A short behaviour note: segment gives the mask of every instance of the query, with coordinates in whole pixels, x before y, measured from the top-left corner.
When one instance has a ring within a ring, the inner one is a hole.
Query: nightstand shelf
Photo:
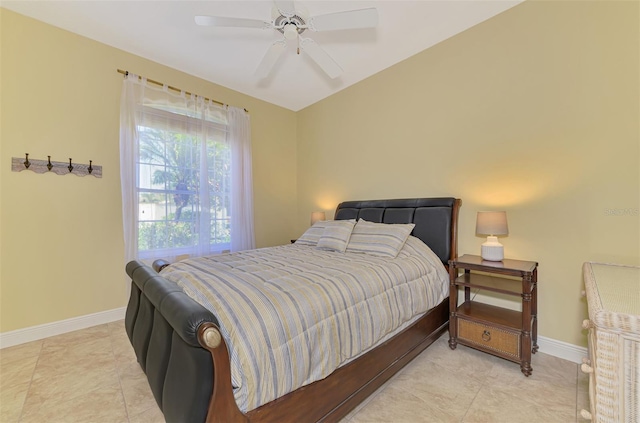
[[[505,259],[499,262],[484,261],[480,256],[465,255],[457,259],[449,261],[450,285],[450,319],[449,326],[450,336],[449,345],[453,350],[460,343],[521,364],[521,372],[527,376],[531,375],[531,354],[537,351],[537,262]],[[516,311],[471,300],[471,289],[494,292],[521,298],[522,311]],[[458,306],[458,287],[464,287],[464,302]],[[463,274],[458,274],[460,270],[464,270]]]
[[[519,297],[522,296],[522,291],[520,286],[512,280],[499,277],[501,278],[480,274],[473,274],[473,278],[470,273],[464,273],[457,278],[456,285],[466,287],[480,289]]]
[[[460,305],[457,310],[457,317],[476,321],[485,324],[499,326],[505,329],[520,330],[522,319],[522,313],[520,312],[473,301],[469,301]]]

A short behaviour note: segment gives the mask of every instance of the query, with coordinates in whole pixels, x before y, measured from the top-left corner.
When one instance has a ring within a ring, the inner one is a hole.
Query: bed
[[[217,316],[186,293],[181,287],[161,275],[171,273],[171,265],[163,271],[164,263],[158,263],[153,269],[137,261],[127,263],[126,270],[133,282],[125,319],[126,330],[139,362],[146,375],[155,398],[167,421],[202,422],[257,421],[339,421],[398,371],[433,342],[446,330],[449,316],[447,299],[411,321],[399,332],[321,379],[303,386],[243,413],[237,404],[232,381],[233,366],[229,351],[235,351],[226,342],[220,323],[227,316]],[[335,221],[360,221],[396,224],[415,224],[411,234],[429,246],[444,268],[457,254],[457,219],[460,200],[453,198],[424,198],[418,199],[347,201],[337,206]],[[286,247],[274,248],[279,251]]]

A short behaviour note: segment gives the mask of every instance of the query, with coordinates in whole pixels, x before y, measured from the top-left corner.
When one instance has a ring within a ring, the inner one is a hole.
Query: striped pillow
[[[355,220],[339,220],[335,221],[328,221],[321,238],[318,242],[316,248],[341,252],[344,253],[345,251],[355,224]]]
[[[415,226],[413,223],[405,224],[392,224],[374,223],[359,219],[353,230],[346,250],[347,252],[366,253],[371,255],[387,257],[396,257],[404,245],[407,239]]]
[[[318,221],[312,226],[308,229],[296,240],[295,244],[306,245],[310,245],[315,246],[318,242],[322,236],[326,225],[329,222],[325,221]]]

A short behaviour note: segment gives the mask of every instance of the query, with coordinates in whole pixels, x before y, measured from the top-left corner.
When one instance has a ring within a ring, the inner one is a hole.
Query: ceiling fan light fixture
[[[283,31],[285,39],[291,40],[295,39],[298,35],[298,30],[297,25],[289,23],[291,24],[286,24],[284,27],[284,31]]]
[[[305,37],[306,31],[333,31],[354,29],[375,28],[378,24],[378,14],[376,8],[358,9],[313,16],[309,16],[307,9],[303,6],[296,7],[295,0],[273,0],[271,14],[272,20],[268,22],[255,19],[215,16],[195,16],[197,25],[224,27],[236,27],[272,29],[284,36],[272,44],[265,54],[256,71],[256,75],[260,78],[266,78],[285,49],[288,41],[297,41],[297,54],[302,51],[330,78],[336,78],[342,74],[343,70],[333,58],[313,40]]]

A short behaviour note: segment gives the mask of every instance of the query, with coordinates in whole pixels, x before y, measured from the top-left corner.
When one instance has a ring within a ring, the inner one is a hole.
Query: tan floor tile
[[[137,362],[135,357],[121,358],[116,359],[116,365],[117,371],[120,376],[128,372],[142,372],[142,370],[139,363]]]
[[[350,423],[367,423],[388,422],[403,423],[426,422],[459,422],[459,419],[436,408],[432,408],[430,404],[415,396],[401,389],[395,387],[392,383],[385,390],[380,393],[363,409],[355,415],[351,417]]]
[[[145,374],[140,366],[140,364],[135,360],[135,356],[133,359],[120,359],[116,360],[116,364],[117,372],[120,377],[126,376],[127,374],[131,374],[135,375],[140,374]]]
[[[499,363],[495,364],[490,376],[487,380],[486,385],[500,390],[520,393],[520,396],[530,402],[543,406],[552,411],[563,413],[567,411],[576,410],[577,373],[577,364],[546,355],[546,358],[542,358],[547,364],[536,366],[531,376],[526,377],[520,372],[519,365],[512,366],[510,362]]]
[[[66,402],[94,390],[119,383],[114,360],[87,360],[79,361],[75,366],[71,365],[60,367],[53,363],[43,363],[39,362],[36,368],[37,377],[32,380],[25,403],[25,413],[30,412],[52,402]]]
[[[75,346],[81,346],[92,341],[102,339],[109,339],[109,330],[108,325],[104,324],[59,335],[48,338],[45,339],[42,347],[44,352],[45,350],[52,351],[62,348],[69,348]]]
[[[158,407],[148,382],[146,375],[141,371],[139,372],[123,374],[120,379],[121,381],[122,392],[129,415],[137,415],[151,408]]]
[[[112,335],[111,340],[111,347],[114,355],[116,359],[116,361],[126,363],[132,362],[136,362],[137,360],[134,350],[128,338],[129,337],[118,335]]]
[[[30,357],[38,356],[42,347],[44,340],[35,341],[11,347],[0,349],[0,369],[6,363],[12,362],[16,360],[19,360]]]
[[[38,361],[38,356],[30,356],[6,363],[5,362],[0,370],[0,390],[6,386],[10,386],[30,382],[33,376],[37,361]]]
[[[123,423],[128,422],[126,411],[123,400],[121,391],[118,384],[100,388],[67,401],[48,401],[46,405],[23,415],[20,423],[39,423],[43,422],[54,423]]]
[[[454,371],[432,361],[425,361],[404,371],[394,379],[392,386],[420,398],[432,407],[456,418],[460,421],[463,417],[482,386],[481,382],[460,371]]]
[[[28,390],[30,382],[23,382],[25,383],[3,386],[0,395],[0,421],[4,423],[18,422]]]
[[[536,423],[571,422],[575,421],[575,404],[566,406],[559,409],[554,401],[553,406],[549,406],[553,400],[553,394],[549,393],[549,403],[541,404],[529,401],[527,397],[531,390],[525,391],[505,390],[491,386],[485,386],[479,392],[465,416],[462,422],[469,423]]]
[[[501,362],[510,363],[500,358],[463,345],[458,344],[455,350],[451,350],[447,344],[446,349],[440,344],[438,353],[431,356],[433,361],[439,363],[444,367],[462,374],[468,375],[468,377],[476,380],[482,382],[489,376],[494,364]],[[511,365],[519,371],[519,366],[512,362]]]
[[[75,360],[82,359],[97,355],[108,355],[113,356],[112,344],[109,336],[103,337],[89,337],[83,340],[77,340],[67,343],[57,341],[55,342],[45,342],[42,349],[40,356],[53,356],[53,359],[58,360],[62,359]]]
[[[136,378],[145,375],[140,365],[137,361],[133,360],[129,360],[127,361],[117,361],[116,363],[118,374],[122,381],[132,377]]]
[[[121,329],[118,329],[116,332],[115,330],[111,332],[110,337],[112,341],[117,342],[126,343],[130,345],[130,340],[124,329],[125,328]]]
[[[107,326],[108,326],[109,332],[112,336],[115,335],[119,335],[123,334],[127,337],[125,324],[124,320],[120,320],[118,321],[109,323]]]
[[[567,382],[572,384],[576,384],[576,379],[578,364],[540,352],[532,355],[532,366],[534,369],[532,375],[535,379],[542,375],[539,380],[550,380],[557,379],[558,381]],[[535,369],[540,370],[538,373]]]
[[[109,331],[112,334],[121,332],[126,334],[124,318],[120,320],[113,322],[111,322],[107,324]]]
[[[165,423],[164,415],[162,413],[159,407],[155,406],[139,414],[129,417],[129,423]]]
[[[81,377],[87,372],[87,376],[94,375],[96,371],[104,373],[115,370],[115,358],[112,351],[110,350],[98,350],[81,354],[74,352],[63,353],[63,351],[47,352],[43,351],[34,370],[33,379],[54,379],[60,377],[64,377],[70,373],[77,374]]]
[[[343,423],[350,423],[353,416],[354,416],[364,408],[381,392],[394,380],[393,379],[389,380],[375,391],[359,404],[339,422]]]

